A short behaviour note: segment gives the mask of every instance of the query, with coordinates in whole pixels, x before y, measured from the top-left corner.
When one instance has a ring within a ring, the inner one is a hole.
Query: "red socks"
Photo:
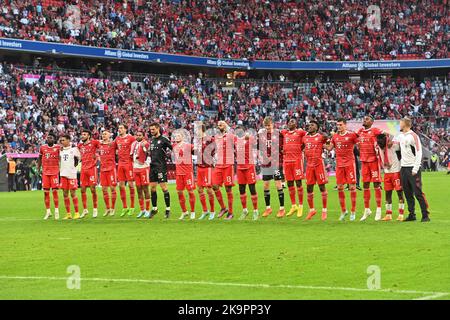
[[[109,194],[107,190],[103,190],[103,195],[104,201],[106,208],[106,209],[110,209],[110,199]]]
[[[221,208],[222,209],[226,208],[225,207],[225,205],[223,199],[222,193],[220,189],[216,190],[214,192]]]
[[[52,192],[53,196],[53,200],[55,209],[59,207],[59,202],[58,191],[57,189],[53,189]]]
[[[95,187],[93,193],[92,191],[93,204],[93,208],[95,208],[95,210],[98,206],[98,198],[97,193]]]
[[[379,187],[377,188],[375,188],[375,197],[377,208],[380,208],[381,207],[381,203],[382,197],[381,188]]]
[[[351,212],[355,212],[356,210],[356,203],[357,193],[355,188],[354,188],[350,190],[351,204]]]
[[[288,187],[288,189],[291,201],[291,204],[294,205],[296,204],[296,196],[295,191],[296,191],[294,186],[290,186],[292,187]]]
[[[314,193],[307,193],[307,197],[308,205],[310,209],[314,209]]]
[[[303,197],[304,191],[303,186],[299,186],[301,187],[297,187],[297,190],[299,202],[300,205],[303,205]]]
[[[364,204],[365,208],[370,208],[370,204],[371,194],[370,189],[364,189]]]
[[[116,199],[117,201],[117,194],[115,186],[111,191],[111,207],[109,208],[114,209],[115,209]]]
[[[214,193],[211,191],[212,192],[208,193],[208,197],[210,205],[210,212],[215,212],[215,204]]]
[[[227,191],[228,206],[228,210],[231,215],[233,212],[233,192],[231,191]]]
[[[258,210],[258,198],[257,194],[253,194],[255,195],[251,195],[251,199],[253,207],[254,210]]]
[[[344,212],[346,212],[346,207],[345,194],[343,190],[339,190],[338,192],[339,202],[341,207],[341,211]]]
[[[64,202],[65,208],[67,213],[70,214],[70,201],[69,197],[64,197]]]
[[[86,192],[81,192],[81,195],[83,207],[85,210],[87,207],[87,196]]]
[[[188,191],[189,199],[189,200],[191,212],[195,212],[195,203],[196,201],[194,192],[192,190]]]
[[[126,195],[126,191],[125,186],[120,186],[120,197],[122,201],[123,207],[124,208],[128,208],[127,203]]]
[[[322,208],[325,209],[327,208],[327,205],[328,193],[329,192],[325,191],[321,193],[322,199]]]
[[[150,198],[146,199],[145,200],[145,209],[147,212],[150,211],[150,202],[151,202]]]
[[[243,209],[247,209],[247,196],[245,192],[244,194],[240,194],[240,198],[242,206]]]
[[[139,202],[140,210],[143,211],[144,209],[144,199],[142,198],[137,199],[139,200]]]
[[[131,208],[134,208],[135,202],[135,189],[134,185],[132,188],[131,186],[129,187],[130,191],[130,199],[131,205],[130,203]]]
[[[50,209],[50,191],[48,190],[44,190],[44,201],[46,209]]]
[[[178,194],[181,208],[183,213],[187,212],[186,203],[186,201],[185,196],[183,191],[178,191]]]
[[[78,198],[75,193],[72,197],[72,201],[74,205],[74,209],[76,213],[80,211],[79,210]],[[70,207],[70,204],[69,205]]]
[[[199,196],[203,212],[207,212],[206,196],[204,192],[199,192]]]

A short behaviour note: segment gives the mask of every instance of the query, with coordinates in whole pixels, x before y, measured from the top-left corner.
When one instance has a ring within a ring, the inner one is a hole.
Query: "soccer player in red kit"
[[[150,196],[149,183],[150,185],[149,173],[150,167],[148,157],[148,152],[150,148],[150,143],[145,139],[143,130],[138,130],[136,133],[136,141],[133,142],[131,149],[131,153],[133,160],[133,165],[134,179],[137,189],[140,211],[136,218],[141,218],[143,215],[146,219],[150,217],[150,203],[151,199]]]
[[[303,165],[304,167],[303,154],[301,147],[303,138],[306,134],[306,131],[297,128],[297,119],[291,118],[288,122],[288,130],[282,130],[281,133],[283,137],[283,168],[285,179],[287,182],[288,188],[292,206],[286,216],[290,216],[296,212],[297,212],[297,217],[301,217],[303,213],[303,188],[301,180],[304,178]],[[299,198],[299,204],[297,207],[296,196],[296,190]],[[294,185],[294,181],[297,187],[297,191]],[[283,217],[278,215],[277,215],[277,217]]]
[[[203,212],[199,219],[202,220],[209,216],[209,220],[213,220],[215,215],[215,203],[214,192],[212,189],[212,175],[214,160],[214,148],[215,150],[214,136],[206,136],[206,128],[204,124],[202,124],[195,127],[196,138],[194,142],[194,154],[196,155],[197,163],[197,182],[198,192]],[[206,187],[210,208],[209,212],[207,207],[206,196],[204,190]]]
[[[77,146],[80,152],[81,156],[81,167],[80,180],[82,203],[84,208],[80,218],[84,218],[88,214],[87,203],[87,197],[86,188],[89,187],[90,188],[93,201],[93,218],[97,218],[98,197],[97,199],[96,186],[98,181],[97,174],[97,151],[101,143],[97,140],[91,139],[92,134],[88,129],[83,129],[81,133],[81,141]]]
[[[328,194],[325,186],[328,182],[328,178],[322,156],[324,145],[327,141],[327,137],[319,133],[318,134],[319,126],[317,121],[314,120],[309,122],[308,134],[303,137],[302,146],[303,146],[306,160],[306,173],[307,195],[307,199],[310,210],[305,220],[310,220],[316,213],[314,205],[314,185],[317,183],[322,196],[322,221],[326,220],[327,216],[327,198]]]
[[[41,146],[39,151],[38,170],[42,169],[42,187],[44,191],[44,199],[46,210],[46,214],[44,218],[46,220],[52,216],[50,208],[50,190],[52,190],[55,215],[55,219],[59,219],[59,201],[58,197],[59,179],[59,160],[61,147],[56,144],[56,136],[52,133],[47,134],[47,144]]]
[[[117,197],[116,186],[117,186],[116,167],[115,155],[116,149],[115,142],[111,140],[111,134],[109,130],[104,130],[101,135],[102,139],[100,143],[98,152],[100,156],[100,183],[102,187],[103,196],[105,204],[106,209],[103,216],[115,216],[115,205]],[[110,189],[111,195],[109,193],[108,188]]]
[[[257,142],[256,141],[255,136],[245,132],[241,126],[236,132],[235,143],[236,151],[237,173],[237,179],[239,186],[240,198],[243,210],[243,211],[239,219],[242,220],[248,216],[246,186],[248,185],[250,191],[253,208],[253,220],[257,220],[259,218],[258,205],[258,198],[255,185],[256,183],[256,176],[255,159]]]
[[[195,196],[194,192],[195,188],[195,183],[193,169],[192,155],[194,150],[193,145],[185,141],[186,137],[182,131],[174,132],[174,137],[175,143],[173,147],[174,162],[176,171],[176,187],[182,211],[181,215],[179,219],[182,220],[189,215],[186,205],[186,200],[184,191],[187,190],[189,198],[189,202],[191,211],[190,216],[191,220],[195,219]]]
[[[355,144],[358,143],[358,137],[356,133],[347,131],[346,119],[342,118],[337,120],[337,133],[333,135],[331,142],[327,143],[326,148],[330,151],[334,146],[336,157],[336,179],[337,183],[339,200],[341,208],[341,214],[339,220],[343,222],[348,213],[346,206],[345,194],[344,192],[345,184],[349,184],[351,203],[351,211],[350,220],[354,221],[356,217],[355,210],[356,212],[356,177],[355,160],[353,150]]]
[[[135,187],[133,175],[133,166],[131,152],[131,147],[132,143],[136,140],[133,136],[127,133],[128,128],[125,124],[121,124],[118,128],[119,136],[116,137],[115,141],[115,145],[117,149],[118,157],[118,169],[117,167],[120,193],[123,208],[120,216],[123,217],[125,214],[132,215],[134,212],[135,194]],[[130,193],[130,200],[131,204],[130,208],[128,208],[126,196],[125,182],[128,182]]]
[[[230,221],[233,217],[233,195],[232,191],[234,175],[233,169],[234,165],[234,146],[235,136],[229,132],[229,127],[225,121],[219,121],[217,126],[220,132],[215,137],[217,160],[213,174],[212,184],[214,192],[221,208],[218,217],[221,218],[224,214],[228,213],[226,219]],[[228,210],[225,206],[220,188],[223,185],[225,185],[228,203]]]
[[[371,214],[370,205],[371,194],[370,189],[370,183],[373,182],[376,204],[377,205],[375,219],[377,221],[381,220],[382,215],[381,206],[382,193],[381,192],[381,173],[380,160],[378,157],[376,150],[376,137],[384,132],[377,128],[372,127],[374,121],[371,116],[365,116],[363,119],[363,128],[358,129],[360,154],[362,181],[363,179],[364,199],[364,204],[365,208],[363,216],[360,220],[363,221],[367,219]]]

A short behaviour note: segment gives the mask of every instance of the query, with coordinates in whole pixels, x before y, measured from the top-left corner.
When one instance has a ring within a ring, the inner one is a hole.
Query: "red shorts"
[[[197,167],[197,185],[200,187],[211,187],[212,183],[212,168],[210,167]]]
[[[58,189],[59,187],[59,176],[57,175],[42,175],[42,188],[45,189]]]
[[[338,185],[349,184],[356,184],[356,172],[355,165],[354,163],[344,167],[337,167],[336,170],[336,181]]]
[[[251,165],[244,169],[237,168],[237,178],[238,184],[244,184],[242,185],[249,184],[255,184],[256,182],[256,170],[254,165]]]
[[[317,183],[319,185],[327,184],[328,182],[328,176],[325,169],[323,162],[322,162],[317,166],[306,166],[306,184],[309,185],[313,185]]]
[[[380,182],[382,181],[381,176],[381,171],[378,160],[373,162],[362,162],[361,173],[363,183],[364,182]]]
[[[222,186],[222,185],[229,186],[234,186],[233,179],[233,167],[231,164],[230,166],[224,167],[219,167],[214,169],[212,180],[212,184]]]
[[[149,168],[134,168],[134,180],[136,184],[136,186],[148,186],[149,184]]]
[[[100,183],[102,187],[115,187],[117,184],[116,170],[111,170],[109,171],[101,171],[100,176]]]
[[[194,178],[193,172],[189,174],[183,175],[176,175],[176,190],[181,191],[186,189],[186,190],[190,191],[195,189]]]
[[[80,186],[82,187],[95,186],[97,185],[98,178],[97,177],[97,169],[96,167],[92,167],[92,168],[84,170],[82,169],[80,173]]]
[[[117,175],[118,181],[122,182],[127,181],[133,181],[133,166],[132,164],[129,164],[125,165],[118,165],[117,171]]]
[[[66,177],[61,177],[60,180],[60,188],[64,190],[76,190],[78,187],[78,182],[76,178],[74,179],[70,179]]]
[[[384,187],[385,191],[390,191],[394,190],[398,191],[402,190],[400,172],[397,172],[393,173],[385,173],[384,176]]]
[[[283,166],[284,175],[286,181],[295,181],[300,180],[304,178],[303,165],[303,161],[299,160],[295,162],[285,162]]]

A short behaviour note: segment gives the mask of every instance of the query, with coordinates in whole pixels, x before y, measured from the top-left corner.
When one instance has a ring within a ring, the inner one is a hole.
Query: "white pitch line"
[[[437,293],[433,295],[429,295],[424,297],[415,298],[414,300],[430,300],[442,297],[447,295],[450,293]]]
[[[252,288],[265,288],[304,289],[315,290],[338,291],[369,292],[380,293],[409,294],[417,294],[426,295],[426,296],[418,299],[432,299],[444,296],[450,294],[450,292],[436,292],[412,290],[379,289],[354,288],[346,287],[311,286],[301,285],[284,285],[258,284],[236,283],[201,281],[164,280],[152,279],[126,279],[114,278],[110,279],[106,278],[81,278],[80,281],[108,282],[131,283],[163,284],[178,285],[196,285],[219,286],[249,287]],[[65,281],[69,278],[66,277],[31,276],[10,276],[0,275],[0,279],[9,280],[42,280]]]

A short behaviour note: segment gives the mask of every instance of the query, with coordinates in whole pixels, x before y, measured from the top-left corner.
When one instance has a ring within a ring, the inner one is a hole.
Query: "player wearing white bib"
[[[69,190],[71,196],[74,207],[75,212],[73,218],[78,219],[80,218],[78,206],[78,199],[76,193],[78,186],[77,175],[77,171],[76,167],[80,161],[81,155],[78,148],[71,146],[71,136],[67,134],[60,137],[60,143],[62,147],[60,154],[60,186],[63,191],[64,201],[65,206],[66,210],[66,215],[65,220],[72,219],[69,195]]]
[[[392,193],[394,189],[397,193],[399,200],[399,215],[397,219],[399,221],[403,221],[404,215],[404,201],[400,173],[401,166],[399,158],[397,154],[400,152],[400,147],[398,143],[394,141],[389,141],[389,137],[384,134],[377,135],[377,141],[381,162],[384,172],[384,184],[386,203],[386,216],[381,220],[388,221],[392,220]]]

